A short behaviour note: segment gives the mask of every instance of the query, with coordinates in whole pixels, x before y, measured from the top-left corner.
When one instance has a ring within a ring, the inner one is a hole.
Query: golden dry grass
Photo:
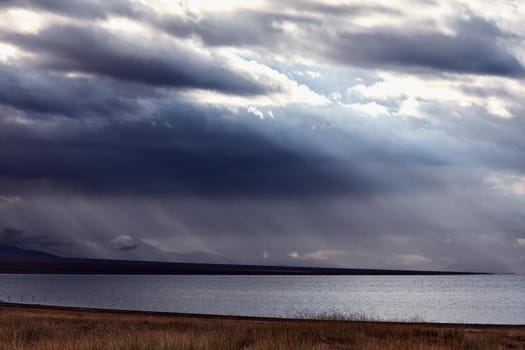
[[[90,349],[125,350],[144,349],[250,349],[254,350],[265,349],[318,349],[408,349],[525,349],[525,327],[495,327],[367,322],[330,321],[241,319],[227,318],[171,316],[125,313],[99,312],[31,307],[18,307],[2,305],[0,309],[0,350],[36,349],[49,350]]]

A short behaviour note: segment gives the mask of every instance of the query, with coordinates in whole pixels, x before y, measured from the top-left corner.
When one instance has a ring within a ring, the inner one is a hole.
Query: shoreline
[[[0,310],[8,309],[20,310],[68,312],[73,312],[89,314],[118,315],[153,317],[166,318],[173,318],[239,321],[274,322],[316,322],[323,323],[338,322],[368,324],[378,324],[394,326],[411,325],[444,328],[494,329],[510,329],[525,330],[525,324],[501,324],[479,323],[460,323],[413,321],[377,320],[361,320],[333,319],[311,318],[268,317],[262,316],[254,316],[207,314],[176,312],[153,311],[118,309],[96,308],[85,307],[66,306],[39,304],[19,303],[0,301]]]

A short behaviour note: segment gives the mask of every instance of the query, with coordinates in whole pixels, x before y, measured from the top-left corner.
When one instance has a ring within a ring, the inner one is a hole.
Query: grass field
[[[124,349],[128,350],[139,349],[276,349],[408,349],[525,349],[525,326],[478,326],[413,323],[393,323],[321,320],[270,320],[250,318],[216,317],[198,317],[179,315],[164,315],[141,313],[124,313],[101,311],[87,311],[71,309],[10,306],[3,303],[0,307],[0,350],[34,349],[51,350],[86,349]]]

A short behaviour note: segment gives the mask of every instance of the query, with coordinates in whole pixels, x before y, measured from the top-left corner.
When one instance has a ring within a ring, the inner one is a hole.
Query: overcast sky
[[[518,0],[436,1],[309,1],[33,0],[0,0],[0,242],[62,255],[155,260],[228,261],[257,264],[525,272],[525,9]]]

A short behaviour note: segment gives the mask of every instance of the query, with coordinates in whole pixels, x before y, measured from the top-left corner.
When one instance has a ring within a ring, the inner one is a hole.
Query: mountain
[[[65,274],[146,274],[179,275],[183,274],[246,275],[426,275],[473,274],[466,272],[426,271],[358,269],[276,266],[263,266],[228,264],[168,262],[127,260],[94,259],[78,258],[66,258],[34,250],[23,249],[12,246],[0,244],[0,273]]]
[[[35,250],[25,249],[19,248],[15,246],[0,244],[0,262],[5,261],[13,262],[16,261],[42,261],[57,260],[62,258],[55,255]]]
[[[112,258],[101,257],[95,258],[91,258],[81,255],[74,256],[68,255],[69,256],[56,255],[36,250],[21,248],[12,245],[0,244],[0,262],[21,262],[44,261],[54,260],[65,261],[85,261],[89,262],[96,261],[106,261],[110,262],[125,261],[150,262],[153,261],[160,263],[171,263],[175,262],[179,263],[214,264],[235,264],[235,262],[220,255],[211,253],[198,251],[185,253],[165,252],[148,244],[138,243],[136,249],[141,254],[125,254],[126,252],[113,251]]]
[[[220,275],[458,275],[475,274],[470,272],[430,271],[396,270],[356,269],[285,266],[266,266],[217,263],[173,262],[153,261],[72,258],[67,258],[42,252],[37,250],[25,249],[0,243],[0,273],[29,273],[52,274],[145,274],[168,275],[201,275],[205,274]],[[202,256],[198,253],[189,253],[186,259],[210,257],[206,254]]]

